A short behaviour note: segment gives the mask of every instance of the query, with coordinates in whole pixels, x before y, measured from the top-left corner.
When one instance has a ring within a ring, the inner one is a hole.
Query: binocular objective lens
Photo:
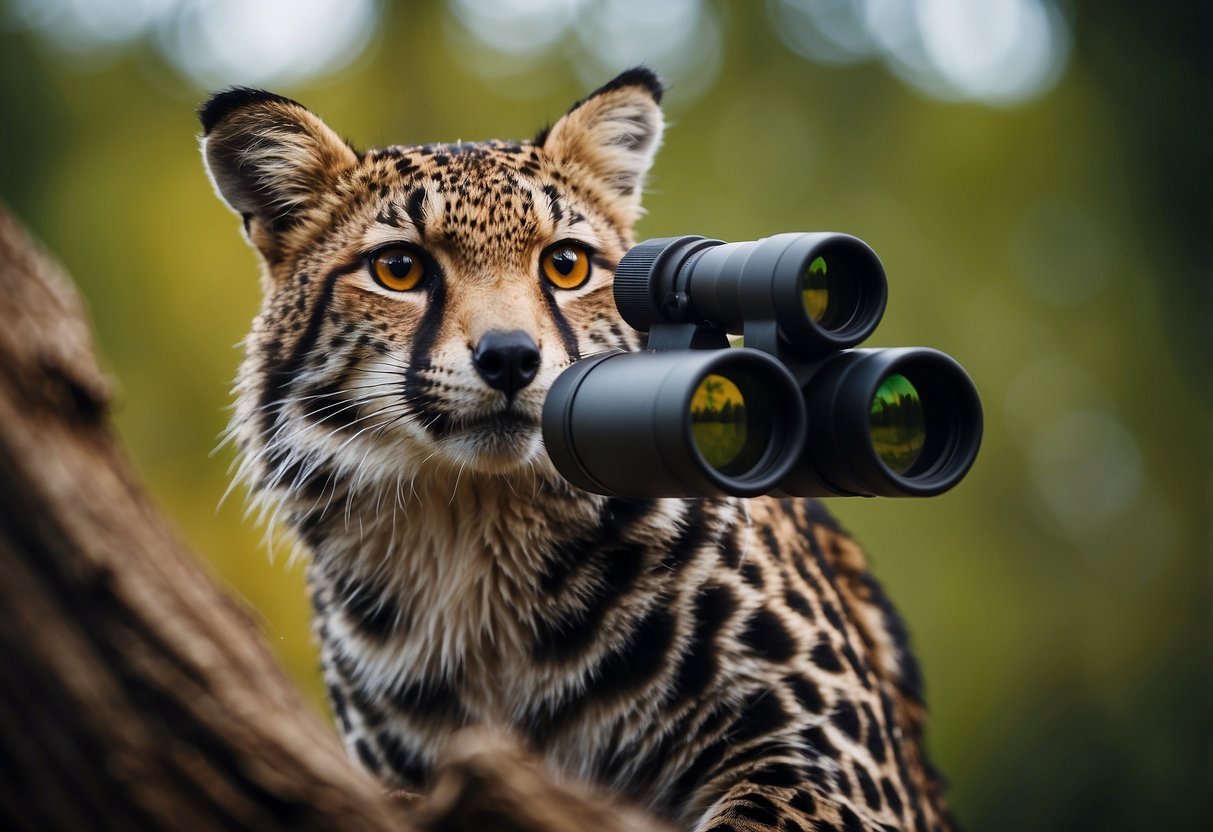
[[[895,474],[905,474],[919,458],[925,442],[926,431],[924,411],[918,391],[906,377],[900,374],[890,374],[880,384],[871,402],[870,419],[870,432],[874,450],[883,463]]]
[[[716,470],[726,473],[749,467],[753,462],[745,459],[750,433],[745,398],[735,382],[725,376],[713,373],[706,375],[696,388],[691,398],[691,431],[696,447],[705,460]]]

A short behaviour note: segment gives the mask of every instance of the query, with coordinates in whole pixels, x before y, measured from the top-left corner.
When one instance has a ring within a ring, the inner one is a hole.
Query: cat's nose
[[[540,352],[531,336],[520,330],[505,331],[491,330],[482,337],[473,351],[473,362],[479,374],[490,387],[503,391],[509,400],[513,399],[516,393],[533,381],[540,366]]]

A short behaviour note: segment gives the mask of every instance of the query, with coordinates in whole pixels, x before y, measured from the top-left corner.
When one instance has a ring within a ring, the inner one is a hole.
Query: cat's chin
[[[531,421],[519,418],[493,418],[464,424],[443,438],[438,455],[442,457],[442,461],[468,474],[477,473],[492,475],[512,474],[532,466],[542,447],[541,431],[538,425]]]

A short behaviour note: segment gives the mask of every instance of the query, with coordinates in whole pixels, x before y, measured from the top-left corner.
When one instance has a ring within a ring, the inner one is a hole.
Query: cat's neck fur
[[[313,522],[307,535],[313,591],[324,585],[333,603],[363,609],[370,605],[388,619],[396,635],[362,658],[382,661],[374,674],[388,684],[401,672],[446,677],[489,671],[512,655],[522,657],[531,638],[528,623],[542,612],[543,597],[540,578],[555,546],[597,529],[605,498],[572,490],[558,478],[530,471],[513,475],[456,475],[453,471],[418,477],[389,494],[351,500],[348,506],[328,507],[325,518]],[[331,617],[329,626],[342,626]]]

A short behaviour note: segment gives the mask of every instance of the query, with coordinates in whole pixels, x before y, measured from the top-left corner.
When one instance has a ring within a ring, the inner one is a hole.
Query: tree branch
[[[485,732],[464,732],[452,745],[429,800],[395,801],[349,762],[334,733],[309,711],[268,650],[251,613],[217,588],[145,496],[109,425],[110,388],[95,359],[83,306],[68,278],[0,205],[0,466],[0,828],[16,830],[369,830],[481,832],[491,829],[634,831],[664,828],[644,815],[578,785],[559,784],[513,743]]]

